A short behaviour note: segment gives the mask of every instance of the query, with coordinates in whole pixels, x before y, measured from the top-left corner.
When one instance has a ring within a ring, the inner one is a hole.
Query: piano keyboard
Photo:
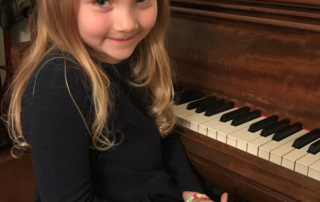
[[[181,96],[180,102],[174,106],[176,117],[176,124],[180,125],[194,131],[241,150],[304,175],[314,179],[320,181],[320,129],[315,129],[311,131],[303,129],[301,123],[290,124],[290,120],[286,119],[281,120],[275,115],[268,117],[263,117],[258,110],[252,111],[247,107],[240,108],[235,108],[233,103],[226,103],[221,99],[216,101],[215,97],[203,98],[200,93],[195,96],[188,97],[188,91],[185,96]]]

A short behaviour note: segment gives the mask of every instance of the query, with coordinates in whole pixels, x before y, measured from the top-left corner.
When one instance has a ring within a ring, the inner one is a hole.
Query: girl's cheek
[[[82,23],[82,27],[81,25],[80,29],[84,30],[82,31],[91,35],[100,36],[100,35],[104,35],[108,34],[106,33],[108,29],[107,25],[109,24],[107,19],[104,17],[98,14],[94,14],[90,15],[84,16]]]
[[[139,16],[140,25],[145,29],[150,29],[148,30],[152,29],[156,22],[157,16],[157,9],[151,9],[153,10],[146,11]]]

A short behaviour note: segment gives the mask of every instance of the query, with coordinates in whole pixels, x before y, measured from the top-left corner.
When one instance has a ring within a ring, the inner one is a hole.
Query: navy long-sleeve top
[[[64,61],[60,51],[53,51],[43,58],[33,73],[23,94],[21,106],[21,122],[23,134],[30,145],[34,170],[37,182],[37,189],[35,193],[35,202],[102,202],[113,201],[125,202],[130,201],[149,202],[177,202],[182,200],[181,195],[182,191],[190,191],[203,192],[199,185],[186,157],[184,149],[179,139],[173,132],[165,138],[162,138],[155,124],[147,115],[147,102],[143,101],[139,88],[130,86],[125,79],[130,67],[126,61],[116,65],[103,63],[102,67],[111,80],[111,87],[113,108],[109,117],[108,127],[113,134],[118,145],[106,151],[99,151],[89,147],[92,140],[81,116],[69,93],[65,80]],[[70,60],[66,60],[66,75],[70,91],[89,127],[93,116],[92,93],[88,80],[78,65]]]

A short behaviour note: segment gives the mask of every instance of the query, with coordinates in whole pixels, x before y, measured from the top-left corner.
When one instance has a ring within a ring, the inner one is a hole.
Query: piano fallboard
[[[263,114],[268,116],[276,114],[281,118],[289,118],[293,122],[302,122],[303,126],[311,129],[320,127],[320,9],[319,0],[246,0],[242,1],[214,0],[171,0],[172,22],[167,38],[169,51],[176,74],[176,80],[178,84],[187,88],[199,90],[207,96],[214,95],[236,103],[238,107],[246,106],[261,110]]]
[[[287,118],[293,123],[301,122],[304,128],[313,129],[320,127],[320,11],[320,1],[316,0],[171,0],[172,22],[167,37],[168,48],[175,73],[176,83],[186,89],[192,89],[202,92],[205,97],[215,96],[234,103],[238,107],[248,106],[252,110],[259,110],[266,116],[278,115],[280,120]],[[183,127],[177,126],[176,130],[180,135],[189,157],[199,174],[209,181],[226,188],[230,194],[234,193],[252,202],[271,201],[289,201],[320,202],[320,182],[258,157]]]

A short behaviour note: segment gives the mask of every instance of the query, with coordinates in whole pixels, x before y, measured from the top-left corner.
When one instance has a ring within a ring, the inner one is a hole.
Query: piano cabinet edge
[[[188,153],[198,157],[227,170],[252,181],[289,197],[297,201],[314,202],[320,202],[320,182],[303,175],[290,170],[270,162],[237,149],[188,129],[177,125],[175,128],[175,132],[179,135],[183,145]],[[196,167],[198,172],[204,170],[199,167]],[[194,163],[192,159],[189,160]],[[247,193],[250,195],[254,193]]]
[[[282,194],[270,189],[255,182],[226,169],[219,166],[191,153],[187,152],[187,156],[189,159],[192,165],[197,171],[200,176],[208,181],[217,185],[227,191],[229,195],[229,201],[238,202],[234,198],[240,197],[251,202],[298,202]]]

